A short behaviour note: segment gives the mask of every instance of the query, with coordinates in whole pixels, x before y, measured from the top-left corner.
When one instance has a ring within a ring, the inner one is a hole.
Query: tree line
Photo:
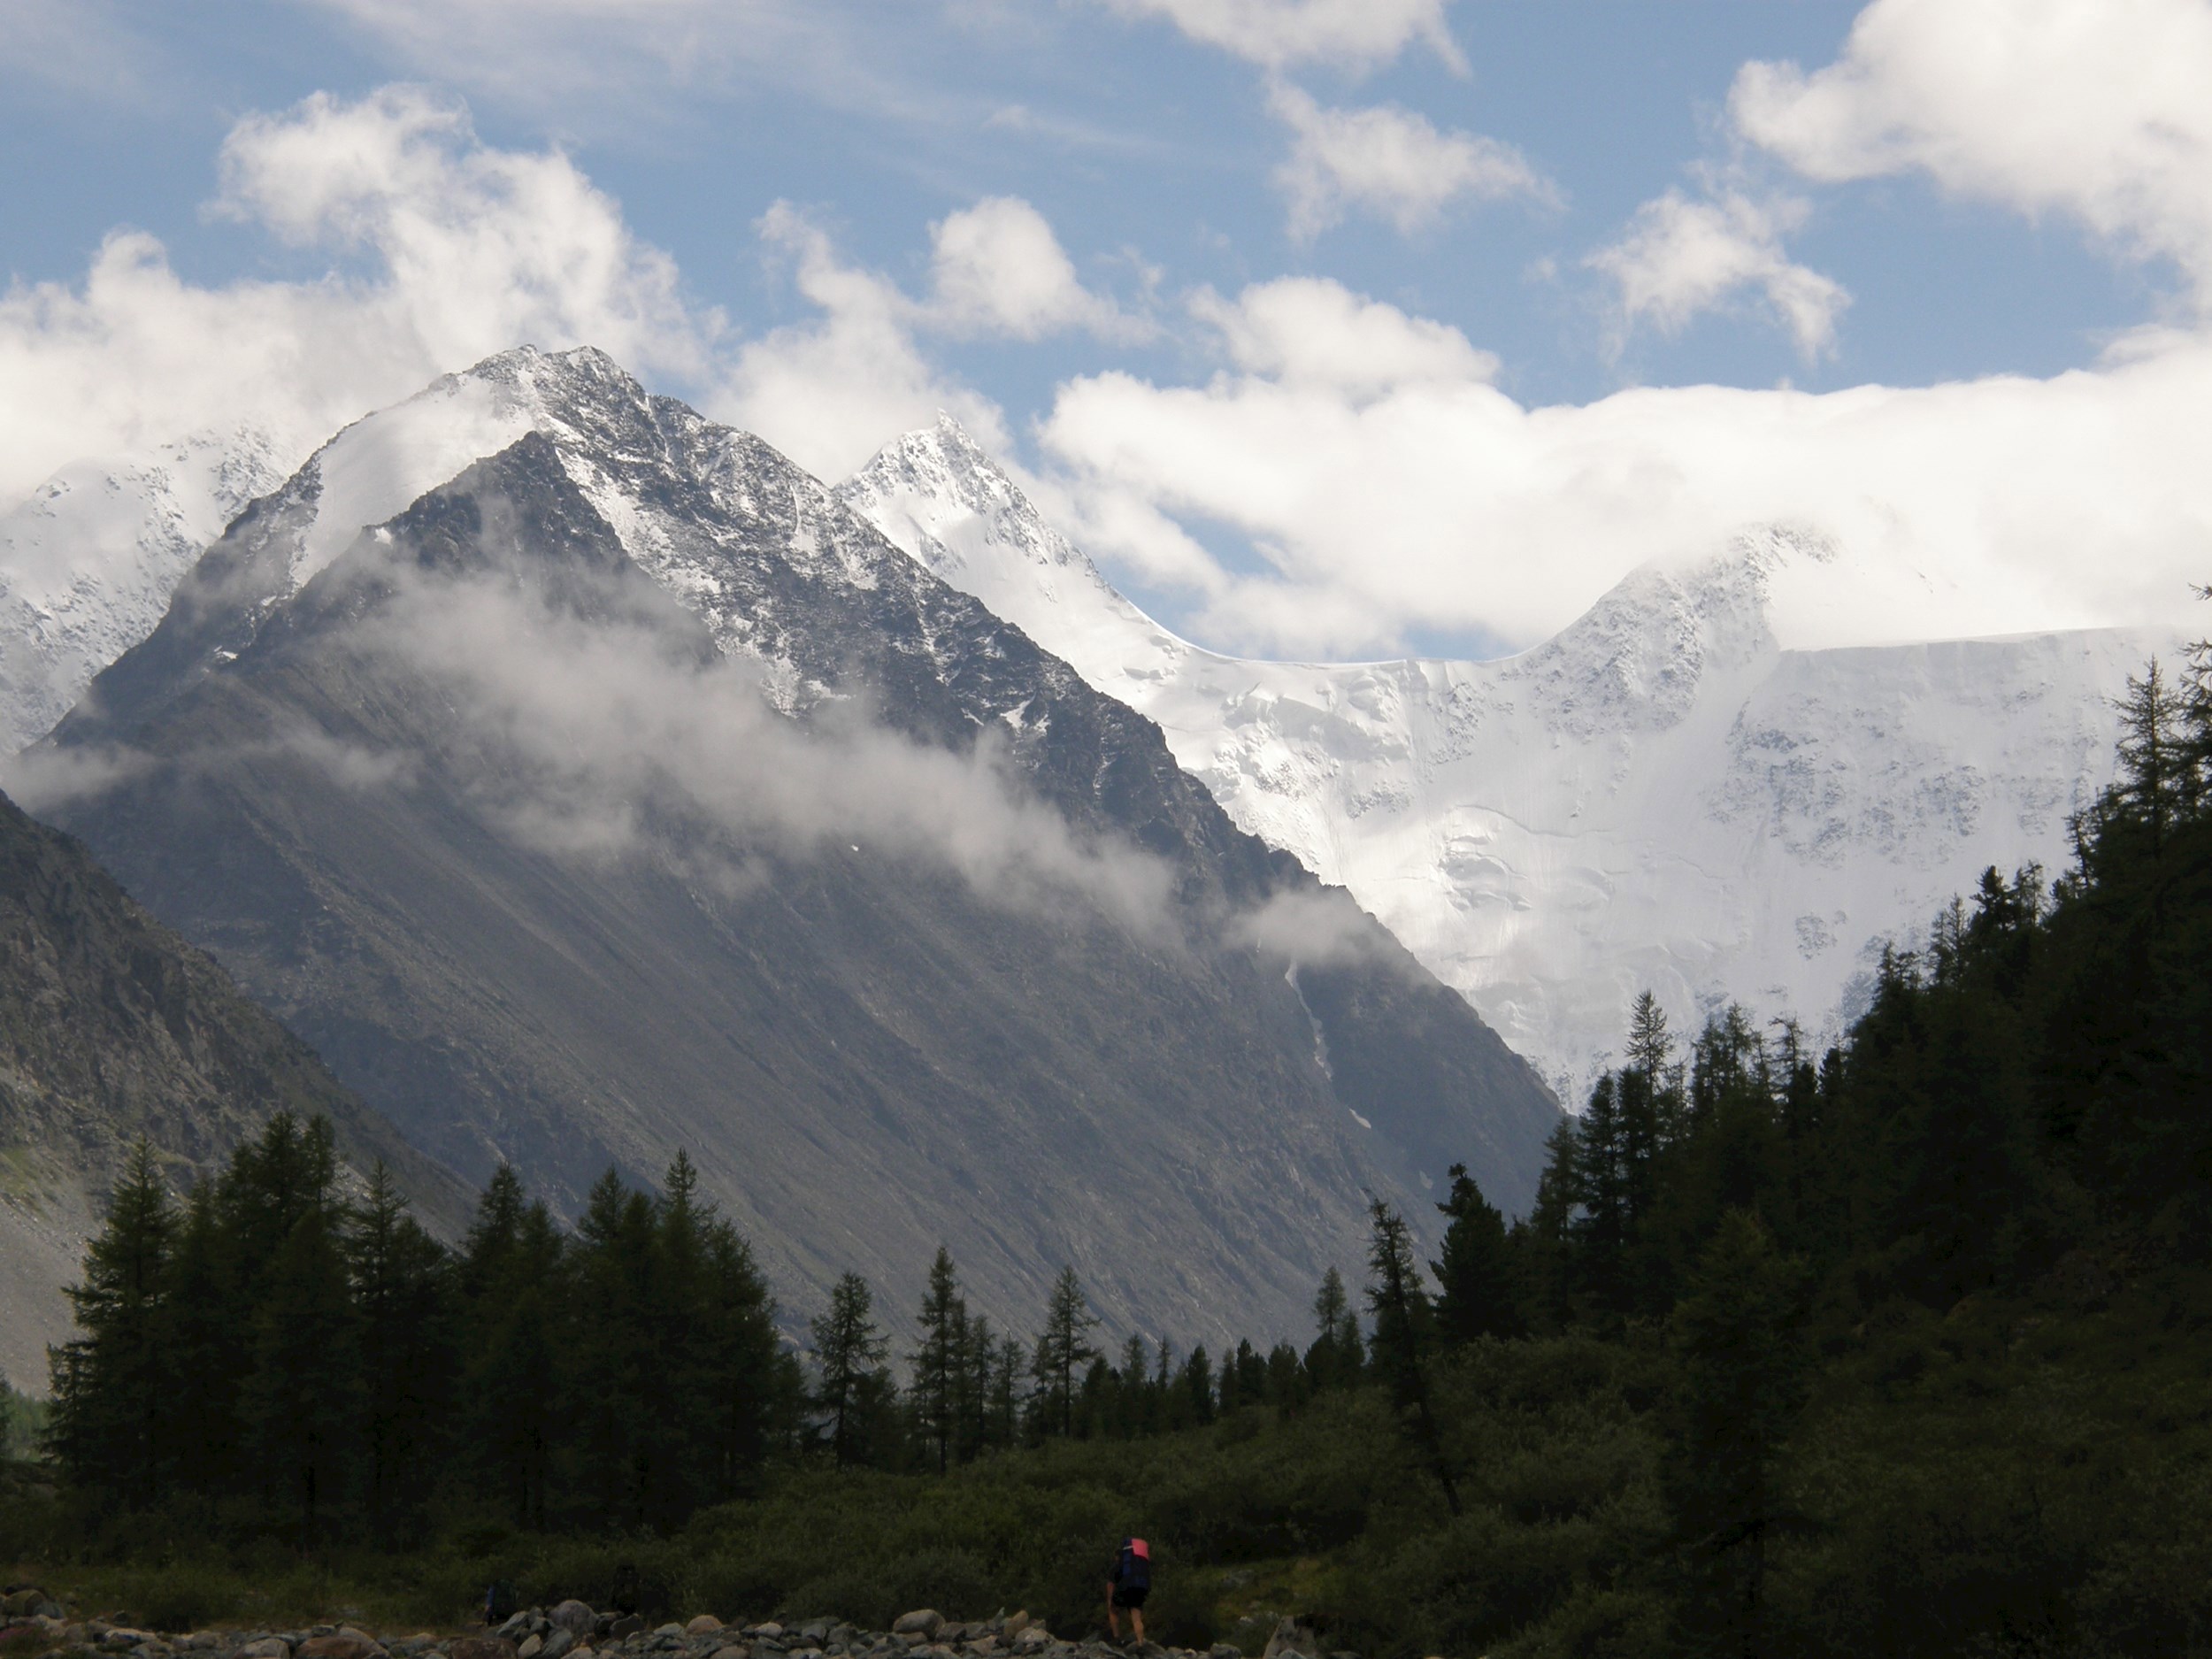
[[[680,1151],[655,1194],[603,1176],[570,1231],[503,1166],[486,1186],[464,1240],[449,1248],[419,1225],[380,1164],[357,1196],[343,1195],[330,1125],[282,1114],[180,1201],[150,1146],[134,1149],[72,1297],[80,1334],[50,1353],[52,1406],[42,1440],[75,1492],[111,1506],[289,1514],[302,1540],[352,1533],[395,1546],[425,1538],[434,1500],[499,1513],[526,1529],[677,1527],[699,1508],[750,1494],[770,1460],[818,1457],[841,1467],[942,1470],[1049,1438],[1133,1438],[1206,1425],[1247,1403],[1294,1411],[1318,1389],[1356,1385],[1365,1349],[1340,1274],[1329,1269],[1316,1298],[1317,1335],[1307,1348],[1240,1342],[1219,1360],[1132,1333],[1115,1359],[1094,1343],[1099,1323],[1071,1267],[1057,1275],[1040,1332],[1026,1340],[970,1310],[949,1250],[939,1248],[905,1346],[879,1325],[871,1286],[853,1272],[836,1282],[803,1356],[779,1337],[776,1307],[745,1240],[699,1194],[696,1170]]]

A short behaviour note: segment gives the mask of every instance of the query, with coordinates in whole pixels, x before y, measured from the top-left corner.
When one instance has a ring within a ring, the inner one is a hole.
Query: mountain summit
[[[769,446],[643,391],[599,353],[508,353],[347,430],[237,519],[179,588],[165,618],[21,764],[47,814],[81,835],[150,908],[212,953],[418,1143],[476,1180],[503,1159],[569,1209],[610,1164],[643,1181],[683,1146],[782,1286],[806,1301],[849,1268],[905,1299],[940,1240],[950,1245],[979,1308],[1026,1325],[1060,1263],[1073,1263],[1117,1325],[1185,1337],[1298,1327],[1322,1271],[1356,1260],[1369,1193],[1423,1215],[1449,1163],[1464,1160],[1501,1203],[1525,1205],[1557,1109],[1531,1070],[1347,896],[1233,825],[1157,732],[974,599],[936,579]]]
[[[1348,889],[1572,1100],[1614,1059],[1628,1003],[1651,987],[1682,1023],[1733,1000],[1828,1031],[1857,1003],[1886,938],[1908,941],[1985,866],[2064,862],[2066,818],[2109,778],[2113,693],[2166,638],[2119,629],[1887,647],[1823,648],[1824,616],[1843,595],[1885,581],[1809,529],[1777,526],[1743,534],[1721,549],[1635,570],[1554,639],[1500,662],[1418,660],[1348,664],[1250,661],[1214,654],[1175,637],[1118,593],[955,422],[949,419],[890,443],[838,494],[926,568],[985,601],[1105,692],[1157,721],[1177,758],[1240,825]]]

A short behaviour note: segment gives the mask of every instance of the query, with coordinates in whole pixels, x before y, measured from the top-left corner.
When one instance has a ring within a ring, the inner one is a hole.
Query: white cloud
[[[1270,109],[1293,131],[1293,150],[1274,176],[1289,202],[1292,234],[1307,239],[1340,221],[1349,210],[1364,210],[1389,220],[1404,234],[1438,219],[1447,207],[1462,197],[1492,200],[1522,196],[1552,200],[1556,193],[1517,149],[1494,139],[1461,132],[1441,132],[1419,114],[1386,105],[1356,110],[1325,109],[1301,88],[1279,83],[1270,90]]]
[[[1033,341],[1051,334],[1079,328],[1111,337],[1128,335],[1137,326],[1109,299],[1086,289],[1048,223],[1030,204],[1018,198],[992,196],[933,225],[933,321],[950,333],[987,333]]]
[[[1166,18],[1187,35],[1273,70],[1303,61],[1362,68],[1388,62],[1417,41],[1456,70],[1465,66],[1444,17],[1450,0],[1107,0],[1123,14]]]
[[[1809,205],[1794,197],[1756,198],[1739,189],[1725,189],[1704,199],[1693,199],[1674,189],[1641,206],[1621,241],[1586,261],[1615,283],[1622,331],[1647,322],[1671,333],[1747,289],[1757,292],[1809,361],[1832,349],[1837,319],[1851,300],[1840,283],[1789,258],[1782,237],[1802,223]]]
[[[1325,387],[1355,398],[1373,396],[1401,387],[1425,384],[1478,383],[1493,379],[1500,365],[1493,354],[1475,349],[1458,330],[1361,296],[1328,279],[1286,278],[1246,288],[1233,303],[1207,288],[1192,300],[1193,313],[1219,332],[1232,360],[1240,369],[1286,383]]]
[[[516,151],[481,144],[461,103],[417,88],[397,86],[352,102],[319,95],[282,113],[244,118],[222,147],[219,216],[331,261],[330,273],[309,280],[198,286],[180,277],[154,238],[122,231],[107,239],[81,283],[19,286],[0,296],[0,507],[73,460],[142,450],[192,432],[251,422],[273,432],[280,469],[365,411],[403,399],[435,377],[517,344],[600,346],[647,379],[760,434],[813,470],[838,477],[892,434],[949,409],[990,442],[1004,441],[995,406],[930,364],[917,335],[932,333],[1034,339],[1066,328],[1129,339],[1150,326],[1083,286],[1048,223],[1026,202],[990,197],[936,224],[931,291],[911,297],[886,277],[842,264],[826,234],[787,204],[772,208],[757,226],[771,254],[788,261],[813,318],[743,342],[719,311],[689,297],[673,260],[631,233],[618,207],[558,150]]]
[[[349,103],[319,96],[284,113],[242,121],[223,149],[224,211],[292,242],[329,253],[349,267],[315,280],[195,285],[174,272],[160,242],[139,232],[116,232],[104,242],[81,283],[17,285],[0,296],[0,500],[13,500],[70,459],[144,449],[195,430],[257,419],[300,452],[365,410],[406,396],[438,374],[519,342],[599,344],[643,370],[690,384],[710,376],[724,325],[717,312],[687,303],[669,259],[630,234],[617,206],[558,153],[499,151],[477,143],[462,107],[419,89],[398,87]]]
[[[1809,75],[1795,64],[1751,62],[1738,73],[1729,108],[1738,131],[1812,179],[1833,181],[1921,172],[1957,195],[1990,199],[2027,214],[2067,213],[2133,257],[2172,259],[2193,284],[2200,307],[2212,307],[2212,5],[2200,0],[1876,0],[1858,16],[1840,59]]]
[[[1404,375],[1386,388],[1343,383],[1248,344],[1241,368],[1202,385],[1162,385],[1116,372],[1064,385],[1042,435],[1088,547],[1194,596],[1186,630],[1222,649],[1356,656],[1402,648],[1409,635],[1455,630],[1522,647],[1553,634],[1632,567],[1654,557],[1711,551],[1746,525],[1787,520],[1818,530],[1881,580],[1835,604],[1802,643],[1847,643],[2169,619],[2189,583],[2212,573],[2212,473],[2199,453],[2203,411],[2212,405],[2212,339],[2170,335],[2105,367],[2039,380],[2008,376],[1919,388],[1863,387],[1827,395],[1707,387],[1630,389],[1585,406],[1525,408],[1487,382],[1487,365],[1454,336],[1438,345],[1436,376]],[[1249,551],[1217,558],[1197,539],[1206,526],[1238,532]],[[1283,296],[1248,295],[1255,319]]]
[[[915,328],[927,319],[927,310],[882,276],[842,264],[826,232],[788,204],[777,204],[759,222],[764,241],[793,261],[797,289],[820,313],[816,319],[775,330],[745,345],[723,386],[709,399],[709,413],[758,434],[817,475],[837,479],[863,463],[892,433],[930,423],[941,409],[952,411],[985,442],[1003,448],[1006,427],[995,404],[945,377],[926,359],[915,340]]]

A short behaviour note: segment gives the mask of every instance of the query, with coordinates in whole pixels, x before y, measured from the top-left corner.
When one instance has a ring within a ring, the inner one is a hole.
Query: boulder
[[[714,1616],[703,1613],[691,1619],[684,1628],[684,1634],[695,1636],[718,1633],[725,1628],[723,1622]]]
[[[502,1636],[465,1636],[456,1638],[448,1647],[448,1659],[518,1659],[515,1644]]]
[[[642,1633],[645,1628],[642,1618],[634,1613],[621,1614],[611,1621],[604,1633],[608,1640],[617,1641],[624,1640],[632,1636]]]
[[[927,1640],[933,1640],[945,1623],[942,1615],[933,1609],[924,1609],[903,1613],[894,1623],[892,1633],[901,1635],[917,1635]]]
[[[576,1646],[578,1640],[577,1633],[567,1627],[556,1624],[544,1639],[540,1659],[565,1659]]]
[[[1263,1652],[1263,1659],[1281,1659],[1289,1655],[1302,1655],[1302,1659],[1320,1659],[1323,1652],[1318,1633],[1311,1625],[1293,1617],[1286,1617],[1279,1621]]]
[[[247,1642],[237,1648],[234,1659],[290,1659],[290,1647],[282,1637],[272,1635]]]
[[[517,1649],[518,1659],[538,1659],[545,1646],[544,1639],[533,1632],[523,1640]]]
[[[293,1659],[382,1659],[384,1649],[365,1632],[349,1629],[325,1635],[313,1636],[298,1646]]]
[[[750,1659],[749,1648],[741,1644],[728,1644],[716,1649],[710,1659]]]
[[[562,1601],[551,1609],[548,1616],[550,1623],[579,1638],[589,1635],[594,1631],[597,1615],[589,1605],[580,1600],[572,1598]]]

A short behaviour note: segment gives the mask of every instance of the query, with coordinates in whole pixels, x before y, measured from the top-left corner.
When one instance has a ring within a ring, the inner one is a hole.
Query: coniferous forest
[[[502,1173],[451,1248],[416,1226],[386,1181],[341,1193],[326,1130],[280,1118],[215,1181],[176,1199],[147,1155],[121,1186],[78,1294],[79,1340],[56,1354],[41,1463],[18,1460],[0,1548],[110,1593],[219,1616],[254,1582],[455,1621],[488,1577],[509,1577],[534,1600],[595,1593],[626,1565],[680,1603],[878,1621],[924,1601],[964,1617],[1019,1605],[1087,1629],[1114,1539],[1141,1531],[1158,1560],[1156,1636],[1257,1647],[1279,1613],[1310,1613],[1358,1654],[2105,1655],[2212,1653],[2212,702],[2201,672],[2174,684],[2154,664],[2126,699],[2117,782],[2075,820],[2070,868],[1993,872],[1881,964],[1863,1011],[1832,1048],[1732,1009],[1678,1033],[1647,996],[1630,1012],[1624,1061],[1558,1131],[1532,1212],[1509,1224],[1461,1171],[1446,1195],[1432,1261],[1406,1217],[1376,1206],[1368,1258],[1317,1285],[1313,1326],[1211,1354],[1138,1335],[1109,1353],[1074,1271],[1063,1272],[1036,1330],[1002,1331],[965,1306],[955,1262],[940,1251],[918,1308],[891,1310],[849,1275],[792,1346],[743,1240],[699,1201],[684,1159],[648,1194],[609,1175],[569,1230]]]

